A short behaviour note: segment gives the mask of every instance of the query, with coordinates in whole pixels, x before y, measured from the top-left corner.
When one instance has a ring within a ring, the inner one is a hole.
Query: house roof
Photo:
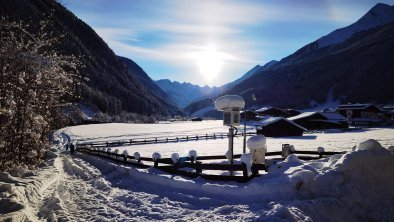
[[[263,107],[254,111],[257,112],[263,112],[267,110],[274,108],[272,107]]]
[[[262,126],[267,126],[281,120],[284,120],[297,127],[303,129],[301,130],[307,131],[307,129],[298,124],[294,123],[294,122],[283,117],[271,117],[269,118],[268,118],[264,120],[263,120],[257,124],[255,125]]]
[[[300,114],[289,118],[287,119],[292,121],[294,120],[303,118],[308,117],[317,113],[318,112],[304,112]]]
[[[326,118],[326,120],[344,121],[347,121],[348,119],[338,113],[334,112],[305,112],[296,116],[288,118],[288,119],[293,121],[294,120],[300,119],[311,116],[318,113],[319,114]]]
[[[347,121],[348,119],[340,114],[336,112],[318,112],[322,115],[328,119],[326,120],[332,120]]]
[[[369,103],[367,104],[347,104],[339,105],[337,109],[338,110],[347,110],[351,109],[352,110],[361,109],[365,109],[369,107],[369,106],[373,106],[380,110],[381,110],[380,108],[373,104]]]

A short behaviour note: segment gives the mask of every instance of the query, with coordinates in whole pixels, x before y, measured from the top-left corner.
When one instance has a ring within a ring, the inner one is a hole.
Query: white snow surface
[[[394,128],[374,128],[366,130],[333,134],[313,134],[303,137],[267,139],[268,151],[280,150],[282,143],[294,144],[298,150],[314,150],[321,145],[328,151],[347,151],[347,153],[313,161],[302,161],[294,155],[288,156],[285,161],[269,165],[267,173],[246,183],[209,181],[200,178],[194,179],[165,173],[156,169],[140,169],[115,163],[104,159],[79,153],[72,156],[63,147],[70,135],[72,140],[102,138],[104,129],[109,135],[117,138],[134,132],[123,131],[129,128],[120,123],[117,133],[105,128],[111,124],[71,127],[55,132],[55,141],[47,160],[36,169],[30,170],[20,167],[9,172],[0,172],[0,221],[12,220],[49,221],[223,221],[394,221],[394,154],[385,148],[394,145]],[[141,156],[151,156],[154,150],[166,157],[179,150],[192,148],[205,154],[223,154],[227,148],[226,139],[204,141],[161,144],[128,147],[129,152],[141,152]],[[150,133],[162,133],[164,129],[171,130],[169,126],[156,124],[156,130]],[[238,138],[235,143],[238,151],[242,150],[242,138]],[[246,156],[242,159],[246,162],[251,161]],[[138,131],[133,124],[129,124],[132,129]],[[195,125],[189,128],[202,128]],[[169,131],[169,135],[178,133]],[[354,146],[358,147],[352,152]]]
[[[356,22],[344,28],[338,29],[323,37],[316,41],[320,47],[324,47],[336,44],[343,42],[349,38],[356,33],[370,29],[380,25],[383,25],[388,23],[394,21],[394,6],[379,3],[374,7],[366,14]]]

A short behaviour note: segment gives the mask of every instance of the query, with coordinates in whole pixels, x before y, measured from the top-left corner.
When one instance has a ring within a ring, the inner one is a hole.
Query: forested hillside
[[[97,34],[93,29],[74,15],[60,4],[52,0],[20,0],[16,1],[0,0],[0,12],[1,16],[5,17],[10,21],[20,21],[30,25],[31,30],[37,29],[40,21],[46,20],[50,19],[50,28],[55,36],[63,36],[53,47],[61,54],[70,55],[74,55],[79,58],[83,66],[80,71],[82,77],[82,81],[78,87],[79,100],[74,102],[79,102],[89,106],[94,107],[105,113],[112,115],[116,115],[122,112],[131,112],[146,115],[175,115],[180,113],[179,109],[164,98],[145,88],[127,68],[123,63]]]

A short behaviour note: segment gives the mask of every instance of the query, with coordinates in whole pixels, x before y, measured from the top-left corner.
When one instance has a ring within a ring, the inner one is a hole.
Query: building
[[[380,125],[386,121],[386,118],[382,109],[377,106],[373,104],[346,104],[338,106],[337,111],[338,112],[342,115],[348,118],[350,123],[354,125],[369,125],[367,126],[376,125]]]
[[[314,130],[335,129],[341,129],[348,128],[348,119],[336,112],[305,112],[296,116],[288,118],[290,120],[300,125],[309,130]]]
[[[288,115],[289,114],[279,108],[271,107],[264,107],[254,111],[260,116],[264,116],[277,117],[287,117]]]
[[[272,117],[263,121],[256,125],[256,130],[257,134],[261,134],[268,137],[278,137],[297,136],[302,136],[304,131],[308,131],[305,128],[295,123],[294,122],[282,117]]]
[[[246,112],[242,111],[240,113],[241,119],[244,120],[245,118],[246,115],[246,120],[250,121],[254,120],[258,120],[257,115],[257,113],[253,111],[249,110],[246,110]]]
[[[191,121],[202,121],[202,118],[200,117],[195,117],[191,118]]]

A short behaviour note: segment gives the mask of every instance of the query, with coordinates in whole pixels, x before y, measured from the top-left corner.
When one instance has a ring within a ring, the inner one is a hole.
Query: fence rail
[[[145,157],[141,157],[137,160],[132,156],[128,155],[126,156],[122,154],[99,150],[97,150],[93,147],[85,146],[79,146],[77,151],[101,157],[125,164],[132,165],[141,168],[147,168],[154,167],[169,173],[181,175],[193,178],[199,177],[210,180],[212,180],[246,182],[260,175],[258,172],[262,170],[267,171],[265,164],[253,164],[251,167],[251,174],[249,175],[247,167],[244,163],[227,164],[217,163],[203,163],[202,160],[223,160],[228,158],[224,155],[208,156],[198,156],[194,159],[189,157],[181,157],[178,162],[174,163],[171,158],[163,158],[155,160],[153,158]],[[344,152],[328,152],[306,151],[294,151],[293,154],[302,154],[305,156],[298,156],[299,159],[308,160],[317,159],[336,154],[341,154]],[[212,171],[242,171],[242,176],[207,174],[202,172],[207,170]],[[277,157],[271,159],[283,159],[282,152],[267,152],[266,156],[275,156]],[[234,155],[234,159],[240,159],[241,154]],[[194,171],[188,171],[183,168],[188,168]]]
[[[127,146],[134,145],[155,144],[162,143],[179,142],[196,141],[203,140],[222,139],[230,137],[227,133],[214,133],[212,134],[207,134],[191,136],[182,136],[176,137],[158,138],[160,137],[152,138],[145,138],[129,139],[113,141],[109,141],[87,142],[78,142],[77,145],[80,146],[103,147],[112,147]],[[247,136],[256,135],[256,133],[250,132],[246,132]],[[233,136],[235,137],[244,136],[243,132],[240,133]]]

